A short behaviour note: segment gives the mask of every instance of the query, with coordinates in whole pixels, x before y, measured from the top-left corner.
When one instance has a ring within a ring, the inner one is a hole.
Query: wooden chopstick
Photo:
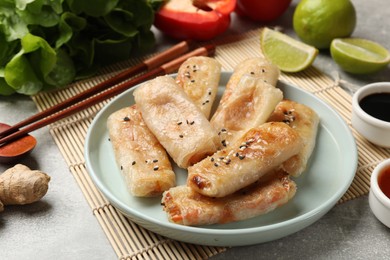
[[[50,115],[74,104],[100,92],[107,88],[138,74],[144,71],[153,69],[185,53],[189,51],[191,47],[192,43],[189,41],[183,41],[162,52],[123,71],[111,78],[101,83],[66,100],[55,105],[32,116],[20,122],[1,132],[0,133],[0,137],[5,137],[10,134],[17,131],[18,129]]]
[[[0,146],[16,139],[28,133],[66,117],[81,110],[89,107],[119,94],[124,91],[134,86],[152,78],[175,72],[186,59],[195,56],[210,56],[214,54],[215,50],[215,45],[208,45],[196,49],[162,65],[127,81],[120,83],[109,89],[99,93],[92,97],[81,101],[78,103],[59,111],[55,111],[52,115],[46,117],[41,120],[27,126],[0,139]]]

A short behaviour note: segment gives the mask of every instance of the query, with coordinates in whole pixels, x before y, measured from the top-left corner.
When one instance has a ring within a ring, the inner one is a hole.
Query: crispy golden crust
[[[299,133],[304,143],[304,146],[299,153],[282,164],[282,167],[286,172],[295,177],[300,176],[305,169],[315,146],[319,122],[319,117],[316,112],[307,106],[290,100],[284,100],[278,104],[268,121],[283,122],[287,124]]]
[[[192,57],[185,61],[180,67],[175,81],[183,88],[185,92],[201,110],[208,119],[210,116],[211,109],[217,94],[221,72],[221,64],[216,60],[212,58],[203,56],[195,56],[197,57]]]
[[[135,100],[141,111],[145,122],[149,129],[156,137],[179,167],[186,168],[201,160],[207,156],[214,153],[218,149],[219,139],[216,132],[211,126],[208,120],[200,110],[187,95],[181,87],[179,87],[173,78],[168,76],[161,76],[149,81],[134,91]]]
[[[283,123],[277,122],[265,123],[258,127],[250,130],[245,134],[235,143],[228,147],[217,152],[213,155],[188,168],[188,174],[187,185],[195,191],[210,197],[223,197],[232,193],[254,182],[268,172],[281,164],[292,156],[298,153],[303,146],[302,140],[298,132]]]
[[[115,112],[108,117],[107,125],[110,139],[118,166],[125,179],[126,185],[130,193],[135,196],[144,197],[159,196],[164,191],[175,185],[175,175],[173,171],[167,154],[156,138],[149,130],[145,124],[139,111],[135,105],[124,108]]]
[[[275,107],[283,98],[283,93],[275,86],[279,76],[279,69],[274,65],[260,58],[252,58],[244,61],[237,66],[227,84],[226,88],[216,111],[210,121],[212,125],[220,134],[222,147],[225,147],[234,141],[251,128],[256,127],[265,122],[273,111]]]
[[[221,145],[225,147],[234,142],[242,135],[251,128],[259,126],[266,121],[274,110],[276,106],[283,98],[283,93],[278,89],[252,76],[243,76],[241,80],[231,94],[230,98],[220,103],[218,109],[210,121],[212,125],[220,133]]]
[[[177,186],[165,192],[162,199],[162,203],[167,214],[169,221],[179,224],[194,226],[225,223],[243,220],[247,219],[267,213],[288,202],[296,194],[296,186],[294,182],[289,179],[288,175],[279,172],[264,180],[260,180],[249,186],[238,191],[231,195],[221,198],[213,198],[201,195],[190,188],[186,186]]]

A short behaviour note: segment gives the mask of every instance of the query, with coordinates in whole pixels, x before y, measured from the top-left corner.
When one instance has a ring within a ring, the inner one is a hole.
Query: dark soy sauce
[[[390,93],[374,93],[376,94],[371,94],[367,96],[360,100],[359,104],[362,109],[368,114],[378,119],[385,121],[390,122]]]

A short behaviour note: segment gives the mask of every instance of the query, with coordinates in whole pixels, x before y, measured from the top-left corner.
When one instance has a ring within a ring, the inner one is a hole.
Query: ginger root
[[[32,170],[28,167],[21,164],[17,164],[0,175],[0,212],[3,211],[5,205],[22,205],[32,203],[37,201],[41,199],[46,193],[48,189],[48,184],[50,180],[50,176],[38,170]]]

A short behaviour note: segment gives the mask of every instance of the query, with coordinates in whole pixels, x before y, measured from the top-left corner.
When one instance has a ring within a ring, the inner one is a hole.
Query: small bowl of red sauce
[[[355,92],[352,99],[352,126],[364,137],[373,144],[390,149],[390,82],[380,82],[378,83],[373,83],[362,87]]]
[[[372,211],[379,221],[380,221],[385,225],[390,228],[390,159],[387,159],[376,166],[371,176],[371,183],[369,195],[369,204]]]

